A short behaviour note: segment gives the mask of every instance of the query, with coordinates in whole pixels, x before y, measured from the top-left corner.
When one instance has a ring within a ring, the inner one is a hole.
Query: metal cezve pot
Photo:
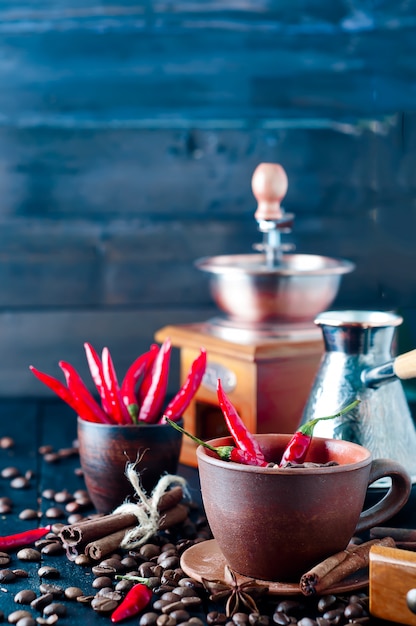
[[[416,377],[416,349],[393,358],[392,347],[396,329],[403,321],[402,317],[389,311],[327,311],[318,315],[314,322],[322,329],[325,349],[301,422],[335,413],[338,409],[356,397],[361,401],[348,415],[317,423],[313,435],[348,440],[362,445],[370,450],[375,458],[391,458],[401,463],[411,476],[412,482],[416,482],[416,432],[401,380]]]

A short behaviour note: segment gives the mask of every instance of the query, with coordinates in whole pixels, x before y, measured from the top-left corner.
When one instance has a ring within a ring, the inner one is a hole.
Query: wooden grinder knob
[[[288,179],[285,171],[281,165],[272,163],[262,163],[257,166],[252,177],[252,191],[258,203],[258,206],[254,216],[257,221],[279,221],[284,217],[284,213],[281,207],[281,202],[286,194],[288,187]]]

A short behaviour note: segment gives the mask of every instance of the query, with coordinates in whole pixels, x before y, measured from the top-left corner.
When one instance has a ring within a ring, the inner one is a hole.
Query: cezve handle
[[[416,349],[405,353],[386,363],[363,371],[361,375],[362,382],[368,387],[377,387],[379,385],[397,378],[402,380],[416,377]]]

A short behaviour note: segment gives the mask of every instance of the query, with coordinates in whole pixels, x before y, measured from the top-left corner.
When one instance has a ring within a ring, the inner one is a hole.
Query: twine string
[[[159,500],[166,491],[173,485],[178,485],[182,487],[184,493],[188,493],[187,482],[183,477],[176,475],[166,474],[161,477],[149,497],[143,489],[140,480],[140,474],[136,469],[137,462],[127,464],[126,469],[126,475],[133,487],[139,502],[125,502],[115,509],[113,513],[127,513],[135,515],[137,519],[137,526],[127,531],[120,545],[123,549],[133,549],[143,544],[149,539],[157,533],[160,516],[158,509]]]

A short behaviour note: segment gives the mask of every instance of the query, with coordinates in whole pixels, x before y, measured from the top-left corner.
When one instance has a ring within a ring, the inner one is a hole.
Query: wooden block
[[[370,552],[369,570],[370,612],[375,617],[412,626],[416,626],[416,614],[411,611],[407,604],[407,596],[410,590],[416,590],[416,553],[406,550],[378,546],[374,546]],[[412,592],[416,595],[416,591]]]

